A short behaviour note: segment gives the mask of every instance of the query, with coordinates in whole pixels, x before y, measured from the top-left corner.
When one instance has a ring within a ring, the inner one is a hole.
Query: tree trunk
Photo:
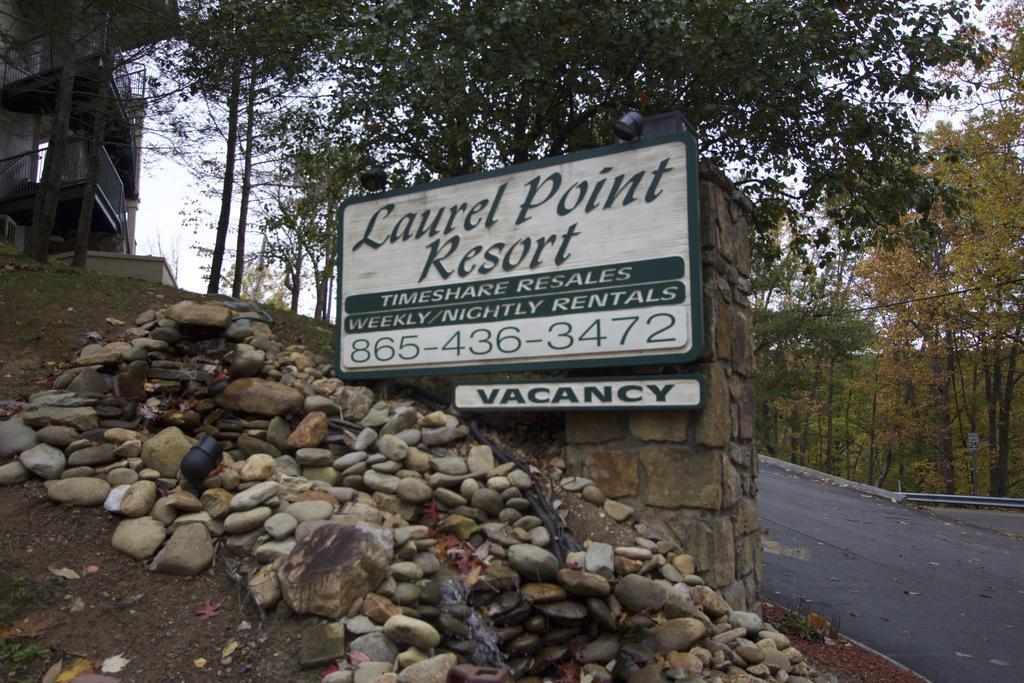
[[[113,92],[108,92],[113,75],[114,55],[112,48],[108,44],[104,57],[104,63],[100,71],[98,90],[92,102],[96,105],[93,114],[92,128],[87,153],[87,173],[83,190],[83,198],[77,225],[72,265],[84,269],[87,263],[87,253],[98,181],[99,168],[103,157],[103,142],[106,132]],[[123,231],[127,226],[119,226]]]
[[[828,382],[826,402],[827,417],[826,418],[826,438],[825,471],[832,474],[838,474],[838,469],[834,460],[834,425],[833,415],[834,393],[835,386],[834,377],[835,362],[833,358],[829,363],[828,376]]]
[[[256,91],[255,87],[256,79],[254,72],[250,74],[246,97],[246,125],[244,143],[244,154],[242,184],[239,219],[238,223],[232,296],[236,298],[240,298],[242,284],[245,253],[245,241],[248,210],[251,188],[252,161],[253,145],[254,109]]]
[[[55,220],[62,176],[68,149],[69,137],[68,125],[70,117],[76,70],[76,56],[74,51],[75,33],[85,0],[71,0],[67,15],[71,31],[65,36],[50,35],[59,47],[57,55],[61,63],[61,70],[55,106],[40,183],[33,202],[32,224],[26,239],[25,254],[38,261],[46,263]]]
[[[1016,364],[1019,347],[1014,345],[1010,350],[1006,365],[1007,369],[1003,393],[1000,399],[998,407],[998,428],[996,465],[994,469],[994,495],[1000,497],[1008,496],[1009,482],[1008,467],[1010,451],[1010,422],[1012,402],[1017,379]]]
[[[240,69],[236,65],[232,70],[230,90],[227,101],[228,111],[228,132],[220,211],[208,285],[208,294],[215,294],[219,292],[221,275],[232,202],[238,127],[238,121],[241,79]]]

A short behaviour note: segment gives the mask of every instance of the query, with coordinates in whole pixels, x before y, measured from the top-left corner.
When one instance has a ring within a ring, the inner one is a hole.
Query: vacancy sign
[[[645,409],[698,409],[704,407],[704,378],[697,375],[624,377],[612,378],[582,378],[455,384],[453,391],[453,407],[465,411],[521,411],[540,410],[559,411],[582,410],[634,410],[641,406]]]
[[[344,378],[427,375],[687,362],[698,354],[702,336],[696,142],[689,133],[678,133],[350,200],[340,208],[337,367]]]

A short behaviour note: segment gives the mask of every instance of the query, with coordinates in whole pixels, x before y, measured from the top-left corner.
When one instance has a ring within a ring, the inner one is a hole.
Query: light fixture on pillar
[[[631,141],[640,137],[642,133],[642,117],[637,111],[630,111],[625,114],[614,123],[612,129],[615,140],[619,143],[623,143]]]
[[[360,175],[360,183],[365,190],[372,192],[376,192],[385,189],[387,182],[387,173],[382,167],[374,165],[364,171]]]

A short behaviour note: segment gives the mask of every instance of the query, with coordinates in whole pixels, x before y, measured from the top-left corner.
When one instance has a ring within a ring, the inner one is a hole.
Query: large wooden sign
[[[337,366],[343,378],[402,376],[686,362],[698,354],[702,336],[696,143],[690,133],[678,133],[350,200],[340,207]]]

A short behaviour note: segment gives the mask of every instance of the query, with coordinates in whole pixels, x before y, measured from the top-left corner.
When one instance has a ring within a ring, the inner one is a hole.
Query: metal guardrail
[[[917,493],[905,493],[901,494],[904,502],[913,502],[957,506],[971,506],[993,508],[1007,508],[1024,510],[1024,499],[958,495]]]

